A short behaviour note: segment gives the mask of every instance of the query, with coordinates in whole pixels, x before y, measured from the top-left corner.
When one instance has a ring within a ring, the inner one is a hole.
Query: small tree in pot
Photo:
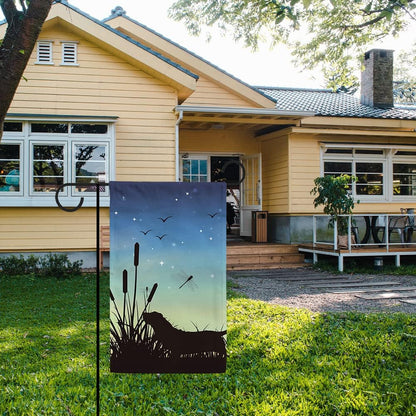
[[[322,205],[324,213],[331,216],[329,223],[329,226],[334,227],[335,222],[337,223],[338,239],[338,243],[339,247],[345,247],[345,236],[348,235],[348,217],[344,216],[352,214],[355,203],[350,190],[350,185],[358,179],[354,176],[344,174],[339,176],[334,176],[330,175],[316,178],[314,181],[315,187],[311,190],[311,194],[315,196],[314,203],[315,208]]]

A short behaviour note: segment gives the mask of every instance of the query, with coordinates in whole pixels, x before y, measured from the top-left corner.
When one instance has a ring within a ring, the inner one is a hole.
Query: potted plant
[[[357,177],[344,174],[337,176],[330,175],[316,178],[314,181],[315,186],[311,191],[312,195],[316,196],[314,200],[314,207],[323,206],[323,212],[331,217],[329,223],[329,227],[334,227],[335,222],[337,225],[337,243],[338,247],[343,248],[348,247],[348,218],[346,215],[351,215],[355,204],[350,188],[351,184],[357,180]],[[353,234],[351,241],[355,245],[355,238]]]

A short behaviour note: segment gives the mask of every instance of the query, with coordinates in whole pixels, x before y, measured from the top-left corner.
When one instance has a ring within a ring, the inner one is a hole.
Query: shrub
[[[50,253],[42,257],[32,255],[25,257],[23,255],[17,256],[13,255],[2,258],[0,258],[0,274],[11,276],[24,275],[36,275],[46,277],[66,278],[75,275],[79,275],[81,272],[82,260],[71,262],[66,254],[54,254]]]
[[[19,256],[13,255],[1,258],[0,259],[0,266],[1,274],[14,276],[19,275],[33,274],[36,273],[38,267],[37,266],[39,258],[32,255],[25,257],[22,255]]]
[[[82,260],[70,262],[66,254],[47,254],[49,255],[39,258],[39,269],[38,274],[42,276],[49,277],[65,278],[74,275],[79,275],[81,272]]]

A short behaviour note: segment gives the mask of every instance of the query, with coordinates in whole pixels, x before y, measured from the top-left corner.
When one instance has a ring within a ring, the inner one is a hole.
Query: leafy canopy
[[[358,80],[354,74],[357,69],[356,64],[369,44],[380,40],[389,35],[396,36],[406,28],[410,22],[416,20],[416,0],[230,0],[178,0],[170,7],[169,14],[173,19],[183,21],[190,33],[199,36],[203,27],[217,27],[224,33],[231,32],[234,39],[241,41],[248,47],[256,49],[261,41],[270,40],[272,45],[283,43],[289,46],[296,61],[306,69],[320,67],[328,81],[328,87],[335,89],[341,85],[351,89],[357,88]]]
[[[344,174],[337,176],[330,175],[316,178],[314,181],[314,187],[311,191],[312,195],[316,196],[313,203],[315,208],[322,205],[324,213],[331,216],[330,223],[332,227],[336,221],[338,225],[339,234],[346,234],[347,230],[347,218],[342,216],[352,214],[352,211],[355,205],[354,199],[350,191],[351,184],[357,180],[357,177]]]

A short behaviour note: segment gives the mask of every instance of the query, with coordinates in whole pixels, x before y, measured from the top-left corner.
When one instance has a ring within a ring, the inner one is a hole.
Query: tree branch
[[[31,0],[25,12],[17,10],[14,0],[0,0],[0,5],[8,24],[3,41],[0,46],[0,140],[4,120],[14,96],[14,94],[21,80],[28,61],[35,45],[43,24],[50,10],[53,0]]]
[[[14,0],[1,0],[0,3],[1,8],[6,20],[10,26],[11,22],[12,23],[16,16],[18,16],[20,12],[17,9]]]

